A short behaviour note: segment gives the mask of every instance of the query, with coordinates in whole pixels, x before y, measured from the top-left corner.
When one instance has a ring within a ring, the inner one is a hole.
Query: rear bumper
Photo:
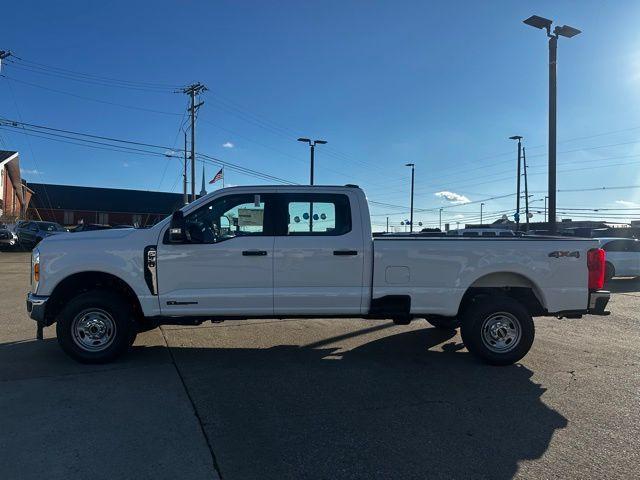
[[[611,312],[605,311],[605,309],[610,299],[610,292],[603,290],[599,290],[597,291],[593,291],[589,293],[588,313],[594,315],[607,315]]]
[[[27,311],[32,319],[41,324],[44,324],[45,318],[46,305],[49,297],[45,296],[38,296],[31,293],[27,293],[26,305]]]

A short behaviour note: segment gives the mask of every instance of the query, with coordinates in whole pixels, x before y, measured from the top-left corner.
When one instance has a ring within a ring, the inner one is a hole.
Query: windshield
[[[39,224],[39,228],[42,230],[51,232],[54,231],[63,231],[62,227],[59,225],[55,223],[49,222],[42,222],[40,223]]]

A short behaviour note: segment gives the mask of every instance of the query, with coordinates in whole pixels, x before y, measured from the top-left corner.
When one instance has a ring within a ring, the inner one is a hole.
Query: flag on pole
[[[221,180],[224,178],[223,168],[221,168],[211,181],[210,179],[209,185],[210,184],[214,184],[216,181]]]

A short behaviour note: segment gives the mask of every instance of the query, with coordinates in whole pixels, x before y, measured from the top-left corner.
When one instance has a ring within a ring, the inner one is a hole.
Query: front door
[[[276,315],[315,315],[348,314],[359,315],[361,311],[364,260],[363,239],[360,230],[352,227],[350,200],[347,195],[322,193],[293,194],[279,194],[277,218],[282,221],[278,224],[274,248],[274,310]]]
[[[169,243],[166,236],[158,246],[158,293],[162,316],[179,315],[218,316],[273,315],[273,258],[274,238],[270,225],[271,199],[269,195],[239,194],[230,194],[215,199],[185,216],[185,229],[187,238],[184,243],[177,244]]]

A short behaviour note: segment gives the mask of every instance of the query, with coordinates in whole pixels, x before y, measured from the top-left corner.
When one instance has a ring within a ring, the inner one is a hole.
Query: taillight
[[[588,288],[591,290],[599,290],[604,287],[605,273],[605,251],[599,248],[588,250],[587,256],[588,276]]]

